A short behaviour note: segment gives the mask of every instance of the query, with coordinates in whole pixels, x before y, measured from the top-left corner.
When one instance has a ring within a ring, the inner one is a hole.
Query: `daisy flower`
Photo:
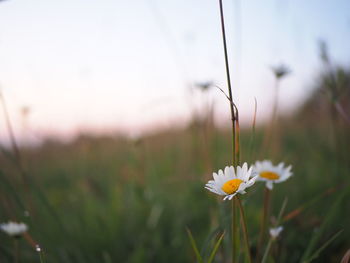
[[[4,223],[0,224],[0,229],[4,232],[13,237],[18,237],[28,230],[28,226],[24,223],[18,223],[9,221],[8,223]]]
[[[292,174],[291,170],[292,166],[284,167],[284,163],[283,162],[276,166],[273,165],[271,161],[266,160],[262,161],[263,162],[257,161],[254,166],[255,170],[259,176],[257,180],[266,182],[266,187],[271,190],[273,189],[273,184],[276,183],[280,183],[288,179]]]
[[[230,201],[237,193],[246,194],[245,189],[253,185],[258,176],[255,176],[253,172],[253,167],[248,168],[247,163],[244,163],[242,167],[237,166],[236,171],[233,166],[225,167],[224,171],[220,170],[216,173],[213,173],[214,180],[210,180],[205,186],[205,188],[214,193],[224,196],[223,200],[229,199]],[[255,177],[251,178],[250,178],[251,176]]]
[[[279,235],[283,229],[283,227],[281,226],[278,227],[270,228],[269,231],[270,236],[274,239],[276,239]]]

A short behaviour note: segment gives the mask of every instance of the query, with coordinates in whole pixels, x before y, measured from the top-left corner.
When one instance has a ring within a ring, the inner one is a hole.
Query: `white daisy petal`
[[[266,183],[266,187],[270,190],[274,189],[273,188],[273,182],[271,181],[267,181]]]
[[[228,199],[229,199],[229,197],[231,196],[227,195],[223,198],[224,201]]]
[[[248,170],[248,164],[245,162],[242,167],[243,172],[247,172]]]
[[[246,171],[243,176],[243,180],[245,181],[249,180],[249,178],[252,174],[254,170],[254,169],[253,165],[248,171],[246,168]]]
[[[236,169],[236,177],[239,179],[241,179],[242,170],[240,166],[239,165]]]
[[[235,172],[233,166],[230,166],[229,170],[230,172],[230,176],[231,174],[232,178],[235,178],[236,174],[235,176]]]
[[[218,174],[217,173],[213,173],[214,182],[215,181],[219,181],[220,179]]]
[[[232,200],[232,198],[237,194],[235,193],[233,194],[228,196],[228,199],[231,200]]]
[[[230,169],[227,165],[224,170],[225,176],[230,176]]]

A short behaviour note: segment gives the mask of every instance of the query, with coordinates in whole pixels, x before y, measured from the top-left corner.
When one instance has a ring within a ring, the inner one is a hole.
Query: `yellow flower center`
[[[229,195],[232,194],[237,191],[240,185],[243,181],[239,179],[233,179],[231,180],[230,180],[223,184],[222,189],[225,193]]]
[[[277,174],[273,172],[269,171],[264,171],[260,173],[260,177],[265,178],[271,180],[276,180],[280,178],[281,177]]]

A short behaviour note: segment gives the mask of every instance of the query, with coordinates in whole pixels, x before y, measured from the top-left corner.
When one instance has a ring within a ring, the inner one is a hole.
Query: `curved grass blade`
[[[285,198],[283,202],[279,213],[278,216],[275,226],[278,226],[280,223],[282,217],[284,213],[284,211],[288,202],[288,198]],[[271,236],[270,238],[267,245],[261,262],[264,263],[265,263],[268,257],[269,253],[270,250],[272,245],[273,239]]]
[[[6,189],[7,192],[13,196],[17,203],[24,212],[26,210],[25,206],[20,197],[15,190],[11,183],[5,176],[1,170],[0,172],[0,179],[2,183],[1,185],[5,186],[4,189]]]
[[[333,241],[343,232],[343,229],[336,233],[329,239],[318,249],[312,254],[310,258],[304,261],[303,262],[303,263],[307,263],[311,262],[318,257],[319,257],[320,253]]]
[[[208,263],[211,263],[214,259],[218,249],[225,234],[225,232],[223,232],[221,236],[219,238],[215,244],[210,256],[208,260]]]
[[[221,231],[221,227],[219,226],[220,227],[216,227],[208,236],[205,241],[203,246],[202,247],[200,251],[200,254],[203,255],[204,258],[207,258],[209,255],[209,247],[211,243],[211,242]]]
[[[331,210],[328,213],[325,219],[318,230],[319,231],[314,232],[312,236],[308,246],[305,251],[300,261],[304,262],[311,257],[312,256],[310,256],[315,247],[317,243],[320,239],[328,224],[331,219],[338,210],[337,210],[339,205],[347,193],[346,191],[342,191],[344,192],[338,196],[338,197],[332,206]]]
[[[186,229],[187,233],[194,252],[196,256],[197,260],[198,263],[204,263],[202,258],[199,252],[198,248],[191,232],[187,227]]]
[[[334,193],[337,188],[338,187],[331,187],[322,193],[313,198],[309,201],[305,203],[299,207],[290,212],[286,215],[284,217],[282,221],[285,222],[290,220],[294,218],[300,214],[307,208],[311,206],[318,201],[322,199],[322,198],[331,194]]]

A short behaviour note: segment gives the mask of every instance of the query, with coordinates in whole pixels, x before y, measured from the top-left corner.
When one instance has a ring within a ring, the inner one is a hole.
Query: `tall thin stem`
[[[264,255],[262,259],[261,263],[265,263],[268,257],[269,252],[271,248],[273,241],[275,241],[276,237],[270,236],[270,238],[264,253]],[[285,198],[276,221],[275,226],[276,228],[279,225],[283,215],[285,209],[287,204],[288,199],[286,198]]]
[[[247,258],[249,263],[251,263],[252,262],[250,252],[249,241],[247,228],[244,211],[240,200],[239,197],[236,197],[240,212],[242,225],[243,229],[243,233],[245,244]]]
[[[33,206],[32,199],[29,187],[30,187],[30,179],[27,173],[25,172],[22,159],[21,153],[18,146],[14,132],[11,121],[9,113],[7,109],[7,105],[6,103],[4,94],[3,94],[0,89],[0,100],[5,118],[8,131],[13,152],[13,154],[14,158],[10,158],[13,160],[16,165],[22,178],[24,184],[24,188],[27,193],[29,193],[28,196],[28,203],[30,208],[30,212],[34,212]]]
[[[270,238],[265,251],[264,254],[264,255],[262,259],[261,263],[265,263],[267,259],[271,246],[273,241],[272,238]]]
[[[236,139],[235,114],[233,101],[231,81],[230,75],[227,46],[225,28],[224,16],[222,0],[219,0],[220,12],[222,35],[224,51],[225,61],[226,73],[228,89],[229,94],[230,106],[232,126],[232,151],[233,165],[235,168],[237,164],[236,161]],[[236,255],[236,226],[235,203],[235,197],[232,201],[232,250],[233,248],[232,255],[232,263],[236,262],[235,261]]]
[[[236,129],[235,136],[236,134],[235,151],[236,165],[240,165],[240,132],[239,119],[239,115],[237,107],[235,106],[236,113],[235,122]]]
[[[231,228],[232,232],[232,262],[235,262],[236,256],[236,248],[237,246],[236,241],[237,231],[236,224],[237,226],[236,219],[236,211],[235,198],[233,198],[232,203],[232,224]]]
[[[235,114],[233,101],[232,90],[230,74],[228,58],[227,44],[226,39],[225,26],[223,8],[222,0],[219,0],[220,10],[221,25],[222,33],[223,45],[224,49],[225,61],[226,73],[228,89],[230,102],[231,117],[232,123],[232,144],[233,166],[236,166],[236,156],[235,151],[236,145],[236,139],[235,118]]]
[[[271,122],[271,124],[273,127],[276,121],[278,108],[279,89],[280,79],[281,78],[276,78],[275,83],[274,100],[272,115]]]
[[[17,144],[12,126],[7,108],[6,102],[4,96],[0,90],[0,98],[4,115],[5,116],[6,124],[10,138],[10,140],[15,157],[18,161],[20,164],[21,162],[21,156],[18,145]]]
[[[260,234],[259,241],[257,249],[257,252],[256,259],[259,263],[261,250],[265,239],[266,229],[268,219],[269,215],[270,201],[271,191],[267,188],[265,188],[264,195],[264,205],[263,214],[261,219]]]
[[[40,263],[44,263],[44,258],[42,248],[38,245],[36,245],[36,251],[37,251],[39,255]]]
[[[264,150],[264,152],[265,156],[267,151],[269,155],[270,154],[274,151],[272,151],[274,147],[276,146],[272,144],[272,141],[276,143],[277,139],[273,137],[277,137],[276,127],[275,123],[276,124],[278,108],[279,87],[280,82],[280,78],[276,77],[274,87],[274,95],[272,113],[270,121],[268,125],[266,126],[262,149]],[[274,140],[271,139],[274,138]]]
[[[15,236],[15,238],[13,238],[14,243],[12,244],[14,244],[13,257],[13,261],[14,263],[18,263],[19,261],[19,249],[18,244],[18,240]]]

